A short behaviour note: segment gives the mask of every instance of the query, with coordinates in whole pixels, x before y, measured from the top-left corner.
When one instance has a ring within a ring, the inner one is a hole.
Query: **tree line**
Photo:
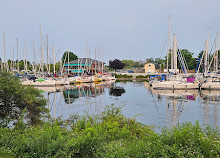
[[[130,69],[143,68],[145,64],[149,63],[153,63],[158,67],[155,69],[166,69],[167,61],[167,56],[163,57],[165,58],[146,58],[145,61],[139,60],[141,61],[127,60],[123,59],[123,60],[116,59],[114,60],[110,60],[109,63],[109,67],[116,70],[117,69]],[[203,51],[202,51],[197,55],[199,56],[194,57],[194,53],[189,51],[188,49],[181,49],[180,51],[182,55],[183,59],[184,58],[187,70],[196,70],[198,63],[201,57],[202,57]],[[171,67],[171,56],[169,53],[169,60],[168,64],[169,70]],[[213,56],[211,55],[209,55],[209,61],[210,63]],[[202,71],[203,67],[203,61],[201,65],[200,71]],[[178,69],[181,69],[181,66],[179,62],[178,63]],[[219,61],[220,60],[220,56],[218,56]],[[220,55],[220,49],[218,52],[219,52]]]

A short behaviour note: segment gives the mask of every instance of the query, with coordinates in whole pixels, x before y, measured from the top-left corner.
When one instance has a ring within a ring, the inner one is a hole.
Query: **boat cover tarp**
[[[190,83],[194,82],[195,78],[196,77],[189,77],[188,79],[187,77],[187,82]]]

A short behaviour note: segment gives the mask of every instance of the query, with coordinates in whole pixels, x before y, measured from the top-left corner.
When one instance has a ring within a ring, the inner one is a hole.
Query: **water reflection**
[[[13,103],[10,99],[7,104],[1,104],[0,109],[0,127],[4,127],[9,126],[7,127],[12,127],[16,124],[17,124],[19,120],[20,120],[29,125],[37,125],[41,123],[43,118],[47,118],[48,116],[48,109],[45,107],[46,103],[45,101],[41,101],[44,103],[35,102],[34,105],[20,101],[19,98],[17,98],[13,100],[14,101]],[[2,99],[2,97],[0,100],[1,103]]]
[[[71,104],[77,99],[83,97],[87,98],[94,97],[98,96],[104,93],[104,88],[105,84],[101,84],[99,83],[97,84],[86,83],[78,85],[65,86],[63,92],[64,99],[67,104]]]
[[[124,92],[125,94],[125,89],[122,87],[116,86],[114,86],[110,88],[110,90],[109,95],[116,96],[121,96]]]
[[[213,127],[218,127],[219,121],[218,123],[219,113],[218,108],[220,100],[220,91],[216,91],[202,90],[201,91],[197,90],[156,90],[149,87],[148,86],[149,93],[153,94],[151,95],[156,95],[158,99],[158,101],[161,101],[163,97],[166,101],[167,111],[167,118],[168,116],[167,122],[167,126],[171,126],[175,125],[180,122],[181,116],[183,112],[188,110],[187,109],[188,107],[185,108],[184,106],[188,105],[192,106],[190,107],[193,111],[189,112],[192,114],[189,117],[193,118],[195,113],[199,111],[195,111],[193,105],[198,106],[195,104],[199,103],[199,110],[201,109],[202,120],[203,124],[209,124],[215,126]]]
[[[218,120],[220,117],[220,109],[218,108],[220,100],[220,91],[212,91],[204,90],[206,91],[192,90],[157,90],[151,89],[146,82],[107,82],[96,84],[85,84],[66,86],[58,88],[50,89],[50,91],[45,92],[45,96],[50,100],[48,106],[51,112],[52,117],[58,117],[67,118],[74,113],[84,114],[84,111],[94,114],[101,112],[104,109],[105,105],[115,104],[116,106],[123,105],[122,112],[125,116],[130,117],[136,116],[137,121],[147,125],[154,124],[157,126],[171,126],[188,121],[195,123],[198,119],[201,124],[209,124],[216,127],[220,127],[220,124]]]

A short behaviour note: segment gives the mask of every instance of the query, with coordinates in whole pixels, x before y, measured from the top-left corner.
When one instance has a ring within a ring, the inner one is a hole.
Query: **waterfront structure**
[[[106,64],[105,63],[100,61],[89,58],[79,58],[76,60],[70,61],[68,64],[68,62],[64,64],[64,72],[73,76],[90,75],[94,75],[96,73],[103,72],[103,67],[102,65]]]
[[[155,64],[151,63],[147,63],[147,65],[146,63],[144,67],[145,69],[145,73],[155,73],[156,71]]]

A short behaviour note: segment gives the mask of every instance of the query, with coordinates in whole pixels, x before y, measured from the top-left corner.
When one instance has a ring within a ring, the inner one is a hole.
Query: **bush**
[[[68,120],[64,121],[57,120],[33,127],[30,126],[23,129],[19,128],[9,129],[11,128],[0,128],[0,155],[5,153],[13,157],[83,157],[160,157],[220,157],[220,134],[218,130],[209,127],[203,128],[197,123],[194,125],[190,123],[184,123],[170,129],[164,128],[161,133],[155,133],[152,127],[136,122],[136,120],[132,118],[125,118],[121,113],[121,109],[112,105],[106,107],[105,111],[100,115],[94,116],[85,115],[81,117],[72,117]]]
[[[138,75],[140,76],[136,76],[136,78],[149,78],[150,75],[142,76],[144,75]]]
[[[127,74],[123,75],[119,74],[115,74],[115,77],[118,78],[132,78],[132,75],[125,75]]]
[[[0,73],[0,122],[0,126],[4,127],[9,125],[9,124],[18,122],[18,120],[24,110],[25,110],[26,114],[25,116],[24,116],[27,122],[33,125],[38,124],[42,121],[40,119],[42,115],[42,113],[46,113],[49,111],[46,107],[46,100],[40,92],[40,91],[36,89],[32,86],[23,86],[18,78],[17,78],[13,76],[8,73]]]

